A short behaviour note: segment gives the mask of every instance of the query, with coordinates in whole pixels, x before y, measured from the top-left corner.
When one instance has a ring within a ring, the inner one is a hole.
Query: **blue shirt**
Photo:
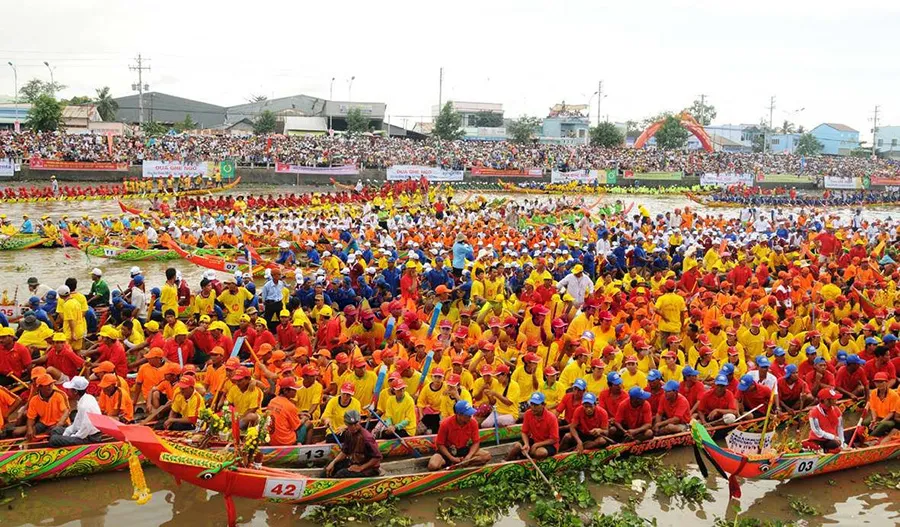
[[[30,219],[26,219],[23,223],[21,229],[21,233],[26,234],[32,234],[34,233],[34,229],[33,224]]]
[[[466,260],[474,260],[474,254],[471,246],[463,242],[456,242],[452,247],[452,251],[453,255],[452,260],[452,266],[456,269],[464,269]]]
[[[279,281],[276,285],[270,278],[263,287],[260,295],[263,302],[276,301],[283,301],[283,289],[286,287],[283,281]]]

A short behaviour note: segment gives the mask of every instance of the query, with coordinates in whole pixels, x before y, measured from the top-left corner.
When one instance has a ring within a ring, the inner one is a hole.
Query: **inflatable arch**
[[[691,132],[698,139],[705,150],[709,152],[713,152],[713,148],[711,139],[702,126],[688,112],[684,111],[674,116],[684,128]],[[634,143],[634,148],[638,149],[643,147],[646,142],[656,133],[663,124],[664,120],[660,120],[647,127]]]

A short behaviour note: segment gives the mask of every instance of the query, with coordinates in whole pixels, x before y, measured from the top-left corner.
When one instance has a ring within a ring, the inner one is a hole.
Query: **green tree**
[[[69,99],[61,99],[60,103],[64,105],[76,106],[80,106],[93,104],[93,98],[86,96],[76,96]]]
[[[794,124],[788,121],[789,120],[784,120],[780,130],[780,133],[785,134],[790,134],[794,133],[795,129]]]
[[[631,120],[625,122],[626,128],[626,137],[632,137],[636,138],[641,134],[643,130],[640,126],[638,122]]]
[[[268,134],[274,132],[276,127],[276,115],[270,110],[266,109],[261,112],[253,123],[253,130],[255,134],[260,135]]]
[[[712,120],[716,118],[717,114],[715,107],[711,104],[707,104],[699,99],[694,101],[692,105],[687,110],[701,125],[706,126],[711,124]]]
[[[199,126],[198,122],[193,121],[192,116],[188,113],[183,121],[174,124],[173,127],[177,132],[182,133],[186,132],[190,130],[196,130]]]
[[[115,121],[117,112],[119,108],[118,104],[111,96],[110,87],[96,88],[97,97],[95,100],[95,104],[97,105],[97,109],[103,121]]]
[[[667,150],[676,149],[680,149],[684,147],[690,133],[684,128],[676,117],[670,115],[665,120],[655,135],[658,148]]]
[[[606,148],[621,146],[624,141],[624,136],[616,125],[610,122],[602,122],[597,126],[590,129],[590,142],[592,146],[608,147]]]
[[[269,99],[268,98],[268,97],[264,95],[255,95],[251,94],[249,98],[247,99],[249,103],[256,103],[263,102]]]
[[[824,147],[811,133],[805,133],[800,136],[795,152],[796,154],[808,156],[820,153]]]
[[[347,113],[346,122],[347,120],[347,131],[349,135],[353,135],[366,132],[369,130],[369,118],[363,115],[359,107],[352,107]]]
[[[540,126],[541,120],[536,117],[523,116],[513,121],[507,126],[506,131],[508,138],[517,143],[526,143],[532,140],[535,134],[536,129]]]
[[[160,136],[166,134],[168,130],[168,127],[156,121],[150,120],[152,121],[147,121],[142,124],[142,130],[145,135],[153,137],[154,136]]]
[[[55,99],[49,95],[43,94],[33,101],[27,117],[26,126],[32,130],[37,131],[56,131],[62,121],[62,105]]]
[[[501,113],[483,111],[485,112],[477,112],[475,115],[475,127],[503,127],[503,117]]]
[[[432,133],[434,137],[445,140],[454,140],[461,139],[464,134],[462,127],[462,118],[460,114],[453,109],[452,103],[448,100],[444,105],[435,121]]]
[[[67,87],[58,83],[45,82],[36,78],[30,80],[19,89],[19,95],[26,103],[35,103],[41,95],[46,95],[55,98],[55,94]]]

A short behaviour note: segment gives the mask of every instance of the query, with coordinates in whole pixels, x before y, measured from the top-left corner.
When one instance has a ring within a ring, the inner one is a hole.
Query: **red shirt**
[[[847,366],[842,366],[838,371],[835,380],[835,386],[851,393],[861,383],[866,390],[869,384],[865,369],[861,367],[858,367],[855,372],[851,373]]]
[[[258,349],[261,345],[267,343],[271,345],[274,349],[277,343],[273,334],[269,330],[265,330],[257,333],[255,345],[253,347],[254,350]]]
[[[70,378],[77,376],[81,368],[84,363],[84,359],[75,353],[67,343],[60,352],[51,348],[47,355],[46,367],[53,367],[59,370]]]
[[[811,390],[817,392],[819,388],[823,387],[823,385],[831,386],[835,386],[835,376],[830,372],[826,370],[823,374],[819,382],[818,388],[815,381],[816,377],[816,372],[814,371],[807,374],[805,378],[806,383],[810,386]]]
[[[0,374],[7,375],[11,373],[19,378],[23,377],[24,371],[31,363],[31,355],[27,347],[15,342],[11,349],[0,347]]]
[[[661,388],[655,392],[648,386],[643,389],[648,392],[652,395],[648,401],[650,405],[651,411],[654,415],[659,407],[660,400],[664,398],[664,392]]]
[[[745,411],[748,411],[762,404],[765,409],[772,393],[770,388],[762,384],[756,383],[755,389],[741,392],[739,389],[739,397],[744,406]]]
[[[707,390],[700,399],[700,403],[698,410],[704,414],[709,414],[712,410],[719,409],[728,409],[737,410],[737,403],[732,393],[726,389],[723,395],[719,396],[716,389]]]
[[[248,326],[246,330],[238,329],[233,332],[233,336],[234,340],[242,336],[245,338],[245,345],[255,349],[255,342],[257,335],[256,330],[252,327]]]
[[[682,424],[686,424],[690,422],[690,405],[687,398],[684,395],[677,393],[675,401],[670,403],[668,399],[664,396],[660,399],[658,407],[658,414],[661,419],[665,420],[677,417],[681,420]]]
[[[595,405],[593,416],[588,416],[585,411],[583,404],[575,409],[571,422],[579,432],[587,434],[592,430],[597,428],[606,429],[608,428],[609,421],[607,412],[602,408]]]
[[[577,402],[574,398],[574,392],[570,392],[565,394],[562,400],[558,404],[556,408],[556,412],[559,416],[571,423],[576,411],[582,404],[581,398]]]
[[[615,419],[617,423],[627,430],[637,428],[650,423],[652,420],[652,414],[649,401],[643,401],[636,407],[632,406],[630,397],[621,402],[615,415]]]
[[[558,449],[559,445],[559,430],[557,417],[551,412],[545,410],[541,418],[536,417],[532,409],[528,409],[524,415],[521,431],[530,439],[532,444],[552,439],[554,447]]]
[[[802,393],[809,393],[810,391],[806,382],[798,378],[797,381],[790,385],[785,381],[787,380],[783,377],[778,380],[778,393],[781,400],[787,403],[792,403],[797,400],[798,400]]]
[[[783,378],[785,375],[785,369],[788,363],[780,364],[776,361],[772,361],[769,369],[769,373],[779,379]]]
[[[837,406],[832,407],[826,412],[822,405],[817,405],[810,410],[809,415],[810,420],[816,419],[822,431],[829,433],[836,436],[838,422],[841,417],[841,411]],[[825,438],[816,436],[811,427],[808,438],[812,440],[820,440]]]
[[[457,449],[469,447],[480,443],[479,428],[477,421],[471,419],[464,425],[459,424],[455,415],[443,419],[440,423],[435,445],[449,447],[454,447]]]
[[[685,396],[690,406],[693,407],[706,391],[705,385],[699,381],[695,381],[689,388],[686,382],[682,382],[679,387],[679,393]]]
[[[597,406],[603,408],[606,412],[608,416],[615,416],[621,403],[628,400],[629,398],[628,394],[623,389],[617,397],[613,395],[608,388],[601,391],[598,395],[598,399]]]
[[[889,361],[882,366],[878,366],[875,359],[867,361],[867,362],[864,368],[868,379],[873,379],[876,373],[884,372],[888,375],[888,379],[892,380],[896,378],[896,370],[893,364]]]
[[[98,348],[100,352],[97,362],[110,361],[116,366],[116,374],[121,377],[126,378],[128,371],[128,363],[123,344],[119,341],[115,341],[113,345],[109,347],[106,343],[101,343]]]
[[[278,342],[280,346],[280,349],[286,349],[292,346],[296,346],[297,333],[294,327],[289,324],[279,324],[276,329]]]
[[[162,348],[166,355],[167,360],[176,364],[180,364],[178,354],[179,345],[173,338],[165,341]],[[188,364],[192,362],[194,353],[194,343],[190,340],[186,339],[180,346],[182,353],[182,359],[184,364]]]
[[[197,329],[191,334],[190,338],[196,349],[208,355],[214,346],[214,340],[209,332]],[[230,354],[230,348],[224,351]]]

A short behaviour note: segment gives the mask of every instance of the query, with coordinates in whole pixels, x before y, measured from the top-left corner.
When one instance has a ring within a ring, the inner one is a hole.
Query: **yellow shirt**
[[[512,404],[506,404],[499,399],[496,400],[495,407],[498,413],[498,414],[509,415],[513,416],[517,420],[519,416],[519,408],[520,392],[519,385],[513,381],[511,381],[505,391],[505,397],[510,400]],[[493,389],[497,392],[503,393],[504,389],[500,385],[498,381]]]
[[[396,395],[391,395],[385,402],[385,406],[383,420],[390,425],[399,425],[405,421],[405,425],[402,429],[404,430],[411,436],[415,435],[417,425],[415,409],[415,403],[409,393],[404,392],[402,399],[398,401]]]
[[[489,378],[491,382],[486,385],[484,376],[474,380],[472,392],[474,398],[481,391],[481,395],[473,401],[474,405],[476,406],[487,403],[487,399],[482,390],[485,389],[498,389],[499,383],[493,376]]]
[[[447,387],[442,383],[438,390],[432,390],[430,382],[422,387],[417,399],[416,404],[418,408],[423,410],[427,408],[436,412],[440,412],[442,394]]]
[[[64,323],[63,332],[69,341],[81,340],[85,336],[87,329],[86,321],[84,315],[81,305],[75,298],[70,298],[64,302],[62,311]]]
[[[240,322],[241,315],[244,314],[244,302],[252,299],[252,294],[243,287],[239,287],[237,293],[232,294],[226,288],[218,298],[219,302],[224,306],[225,316],[225,323],[230,326],[237,326]]]
[[[166,283],[161,289],[160,299],[162,306],[163,316],[169,310],[173,310],[177,316],[178,312],[178,289],[173,285]]]
[[[173,338],[177,329],[182,328],[187,331],[186,325],[180,320],[176,320],[175,324],[172,326],[165,324],[163,328],[163,338],[168,339]],[[230,352],[230,350],[226,350],[226,353]]]
[[[356,398],[351,396],[351,400],[347,407],[344,407],[339,404],[340,397],[332,397],[326,405],[321,417],[323,420],[328,419],[333,429],[336,430],[345,426],[344,419],[345,413],[351,410],[355,410],[361,413],[361,407],[360,403]]]
[[[446,396],[441,396],[440,409],[441,417],[444,418],[449,417],[455,414],[454,405],[457,402]],[[472,401],[472,396],[468,389],[461,386],[459,388],[459,400],[463,400],[468,401],[471,405]]]
[[[638,369],[633,375],[626,369],[620,372],[622,380],[622,389],[627,392],[632,387],[638,386],[642,389],[647,385],[647,375]]]
[[[712,358],[709,363],[705,366],[699,363],[697,364],[696,369],[699,373],[698,378],[701,382],[709,379],[713,379],[717,376],[720,369],[718,361]]]
[[[307,411],[313,416],[319,408],[321,402],[323,389],[321,383],[317,382],[313,382],[311,386],[307,387],[301,384],[295,394],[294,402],[299,411]]]
[[[585,369],[586,365],[579,365],[575,360],[571,360],[563,369],[558,380],[565,388],[571,387],[574,381],[579,378],[583,378],[586,376]]]
[[[674,370],[669,370],[667,363],[661,363],[658,369],[662,375],[662,380],[665,382],[672,380],[679,382],[683,382],[683,373],[682,375],[683,367],[676,363]]]
[[[203,399],[197,391],[194,391],[190,398],[186,400],[180,390],[178,390],[172,402],[171,411],[178,414],[183,418],[197,419],[199,411],[206,407]]]
[[[350,382],[355,388],[354,397],[359,401],[361,406],[365,407],[371,404],[374,396],[374,390],[377,379],[377,375],[372,370],[366,370],[361,378],[351,371],[349,375],[342,378],[342,381]]]
[[[740,355],[742,359],[754,361],[756,357],[764,354],[765,346],[765,341],[767,340],[768,336],[765,330],[761,328],[758,334],[754,335],[748,330],[742,333],[739,337],[739,343],[743,345],[744,353]]]
[[[606,373],[604,373],[599,380],[592,374],[584,378],[587,384],[587,388],[586,392],[591,393],[597,395],[603,390],[608,388],[608,383]]]
[[[211,316],[215,315],[215,309],[216,293],[214,289],[211,289],[209,295],[204,298],[202,294],[194,295],[192,301],[192,313]]]
[[[519,364],[512,374],[512,381],[516,383],[520,389],[520,396],[517,402],[521,403],[527,401],[530,397],[531,393],[538,391],[545,381],[539,363],[538,367],[533,374],[527,373],[524,368],[524,364]],[[537,380],[537,388],[534,387],[534,380],[535,376]]]
[[[661,318],[659,322],[658,330],[666,332],[675,333],[681,333],[681,314],[685,311],[686,305],[684,299],[679,295],[675,293],[666,293],[657,300],[655,307]]]
[[[242,416],[248,412],[258,410],[261,406],[263,395],[262,391],[256,387],[251,387],[242,392],[238,386],[234,385],[228,391],[226,397],[226,401],[234,405],[237,416]]]
[[[562,383],[557,380],[552,386],[548,385],[545,380],[542,386],[541,392],[545,395],[545,403],[548,408],[555,408],[565,395],[566,388]]]

